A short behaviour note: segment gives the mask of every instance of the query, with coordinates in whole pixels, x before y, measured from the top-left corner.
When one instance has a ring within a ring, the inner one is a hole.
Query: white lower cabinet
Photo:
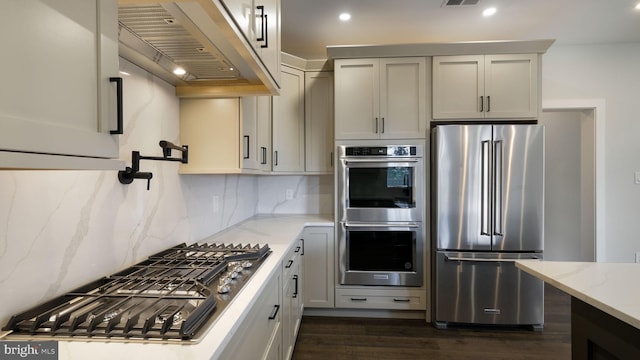
[[[282,294],[281,274],[280,269],[270,279],[255,303],[242,323],[236,333],[219,358],[220,359],[236,359],[240,360],[249,359],[282,359],[282,324],[283,316],[281,296]]]
[[[334,308],[335,273],[334,252],[335,251],[334,240],[333,227],[306,227],[303,233],[304,245],[304,283],[304,303],[306,308]]]
[[[303,264],[302,247],[302,242],[300,239],[288,253],[283,262],[283,296],[282,300],[283,326],[283,338],[282,336],[283,345],[284,359],[291,359],[295,345],[297,334],[302,318],[302,314],[304,306],[303,298],[302,273]]]
[[[395,310],[426,310],[426,292],[423,288],[411,289],[404,288],[400,289],[381,289],[357,288],[359,287],[349,288],[336,288],[336,308],[378,309]]]

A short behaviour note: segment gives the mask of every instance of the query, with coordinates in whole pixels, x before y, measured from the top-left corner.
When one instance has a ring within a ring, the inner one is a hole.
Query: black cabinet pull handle
[[[305,249],[305,242],[304,238],[299,239],[301,240],[301,244],[302,250],[301,255],[304,255]]]
[[[286,266],[284,267],[288,269],[289,268],[293,265],[294,261],[293,260],[289,260]]]
[[[264,23],[263,21],[264,27],[264,44],[260,46],[262,47],[260,48],[268,48],[268,23],[267,19],[268,15],[266,14],[264,14]]]
[[[273,162],[274,166],[278,166],[278,151],[274,151],[274,158]]]
[[[410,299],[402,298],[394,298],[393,301],[396,302],[410,302]]]
[[[264,6],[257,6],[256,9],[260,11],[260,14],[256,16],[259,17],[261,20],[261,32],[260,36],[255,39],[258,41],[264,41],[265,39],[265,32],[264,21],[265,15],[264,10]]]
[[[116,82],[117,108],[117,126],[116,130],[110,130],[110,134],[114,135],[119,134],[123,134],[123,82],[121,77],[110,77],[109,80],[111,82]]]
[[[291,297],[296,298],[297,298],[298,294],[298,275],[293,275],[293,279],[295,283],[293,296]]]
[[[280,305],[274,305],[274,310],[272,314],[270,315],[268,319],[271,320],[277,319],[276,318],[278,311],[279,313]]]
[[[484,112],[484,96],[480,96],[480,112]]]
[[[367,300],[367,298],[356,298],[352,297],[351,299],[350,297],[351,301],[363,302],[366,302]]]
[[[249,159],[250,157],[250,136],[248,135],[244,135],[244,140],[245,146],[243,159]]]
[[[294,251],[295,253],[299,253],[301,249],[301,246],[297,246]]]
[[[487,96],[487,112],[490,112],[490,96]]]

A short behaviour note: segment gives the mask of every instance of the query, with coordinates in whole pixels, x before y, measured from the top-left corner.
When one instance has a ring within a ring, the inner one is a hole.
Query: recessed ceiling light
[[[497,9],[493,7],[492,7],[484,10],[482,14],[486,17],[494,15],[496,13]]]
[[[348,13],[343,13],[339,15],[339,19],[342,21],[346,21],[345,22],[350,20],[351,19],[351,15]]]
[[[636,10],[640,10],[640,2],[637,4],[636,4],[635,8]]]
[[[174,68],[173,73],[176,75],[181,76],[186,74],[186,70],[182,68],[179,67],[175,69]]]

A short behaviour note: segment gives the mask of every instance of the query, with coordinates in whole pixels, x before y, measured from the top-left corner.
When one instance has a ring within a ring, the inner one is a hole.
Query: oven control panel
[[[398,146],[388,146],[366,147],[345,147],[345,156],[376,156],[397,157],[418,156],[417,146],[408,146],[400,145]]]

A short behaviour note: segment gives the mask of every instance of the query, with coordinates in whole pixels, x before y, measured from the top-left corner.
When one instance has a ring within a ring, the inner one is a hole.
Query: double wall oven
[[[337,179],[337,229],[339,261],[339,284],[345,285],[412,286],[422,286],[424,265],[424,233],[423,228],[424,206],[424,145],[378,145],[374,146],[354,145],[338,145],[339,161]]]

